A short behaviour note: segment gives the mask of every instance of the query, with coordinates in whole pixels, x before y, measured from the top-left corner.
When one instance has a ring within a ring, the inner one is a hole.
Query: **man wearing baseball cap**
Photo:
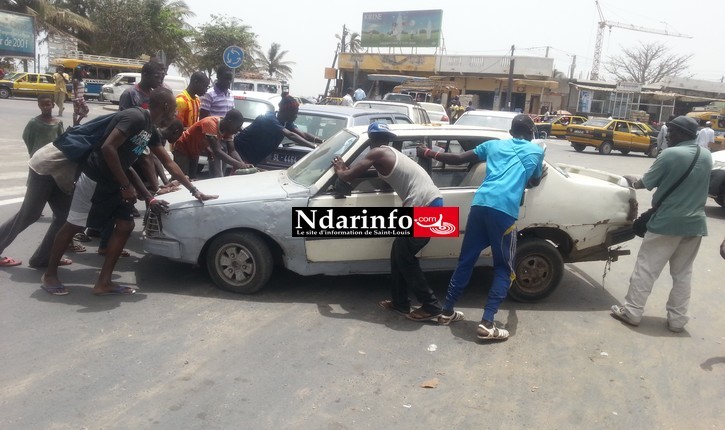
[[[537,186],[546,173],[543,163],[544,151],[540,146],[532,143],[535,125],[528,115],[520,114],[513,118],[510,131],[512,139],[485,141],[472,150],[461,153],[437,153],[423,147],[418,148],[418,156],[436,159],[447,164],[486,162],[486,177],[474,195],[457,266],[450,280],[441,318],[438,323],[447,324],[457,320],[458,311],[454,311],[454,306],[470,280],[475,263],[484,249],[490,246],[494,261],[494,279],[490,289],[482,318],[477,330],[477,338],[484,340],[502,340],[508,338],[509,331],[495,326],[494,317],[507,294],[511,284],[514,280],[513,261],[516,249],[517,228],[515,224],[519,214],[519,206],[526,186]]]
[[[667,123],[669,148],[661,153],[646,173],[641,178],[630,175],[623,176],[634,189],[657,189],[652,198],[652,205],[658,208],[647,224],[647,229],[639,251],[623,306],[617,305],[612,306],[612,317],[633,326],[639,325],[643,315],[646,302],[655,282],[665,266],[669,262],[673,285],[666,305],[667,315],[667,328],[674,332],[682,332],[689,319],[687,312],[690,298],[693,263],[699,249],[702,237],[707,235],[706,218],[704,208],[708,195],[709,178],[712,167],[712,158],[709,151],[698,149],[697,142],[698,124],[693,118],[678,116]],[[671,189],[671,193],[662,201],[662,197]],[[693,169],[685,176],[691,164]]]
[[[371,167],[375,168],[380,178],[389,184],[402,200],[404,207],[443,206],[442,195],[426,171],[418,164],[396,149],[387,144],[397,137],[384,123],[374,122],[368,127],[368,134],[370,149],[366,155],[348,167],[340,157],[336,157],[332,160],[335,172],[340,180],[348,182],[364,174]],[[379,301],[379,306],[403,315],[412,320],[419,321],[437,320],[441,314],[441,305],[426,280],[416,256],[429,242],[431,238],[395,237],[391,252],[391,273],[392,277],[391,300]],[[410,290],[422,306],[411,312],[411,302],[409,296]],[[460,312],[459,320],[464,317]]]

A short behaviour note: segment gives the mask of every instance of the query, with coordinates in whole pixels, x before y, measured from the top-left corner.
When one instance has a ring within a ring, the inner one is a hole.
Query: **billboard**
[[[440,42],[442,21],[442,10],[425,10],[419,11],[375,12],[369,12],[363,13],[361,40],[361,47],[438,47]]]
[[[0,57],[24,57],[35,58],[35,29],[34,20],[32,16],[13,13],[4,11],[0,11]]]

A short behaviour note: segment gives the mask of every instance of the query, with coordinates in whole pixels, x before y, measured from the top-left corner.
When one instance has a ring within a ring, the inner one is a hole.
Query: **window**
[[[582,124],[585,120],[585,118],[579,117],[573,117],[572,120],[572,124]]]
[[[629,128],[626,122],[617,122],[616,129],[617,132],[629,133]]]
[[[466,184],[462,184],[466,177],[469,170],[469,165],[449,165],[436,160],[432,160],[431,165],[431,176],[435,184],[440,188],[463,186],[469,186]],[[453,138],[451,139],[436,139],[431,142],[431,146],[432,150],[448,153],[457,153],[464,152],[464,147],[469,147],[470,143]]]

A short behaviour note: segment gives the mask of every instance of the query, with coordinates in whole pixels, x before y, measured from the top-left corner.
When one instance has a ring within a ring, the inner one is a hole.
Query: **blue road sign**
[[[235,69],[241,67],[244,57],[244,51],[240,47],[236,46],[230,46],[225,49],[223,56],[223,60],[225,65],[230,68]]]

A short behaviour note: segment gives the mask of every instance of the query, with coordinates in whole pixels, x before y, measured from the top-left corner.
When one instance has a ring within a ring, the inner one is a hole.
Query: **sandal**
[[[379,302],[378,301],[378,306],[382,308],[396,313],[403,316],[407,316],[409,312],[404,312],[396,308],[391,300],[383,300]]]
[[[42,285],[41,284],[41,288],[50,294],[60,296],[69,294],[69,292],[64,285],[60,284],[60,285],[53,287]]]
[[[504,329],[500,329],[495,326],[495,323],[490,329],[484,326],[484,324],[479,324],[477,330],[477,335],[478,339],[487,340],[503,340],[509,338],[509,332]]]
[[[130,253],[128,250],[124,249],[123,249],[120,255],[120,257],[130,257]],[[106,249],[104,248],[105,249],[100,249],[97,251],[98,255],[103,256],[107,255],[106,254]]]
[[[74,241],[73,241],[69,244],[68,249],[68,251],[77,253],[81,253],[86,252],[86,247]]]
[[[7,257],[0,257],[0,267],[10,267],[17,266],[22,264],[22,261],[18,260],[14,260],[13,258]]]
[[[81,242],[89,242],[92,240],[91,239],[85,232],[82,232],[75,234],[73,237],[74,240]]]
[[[406,315],[406,319],[407,318],[413,321],[417,321],[421,322],[433,320],[437,320],[442,315],[440,312],[436,313],[430,313],[426,311],[420,307],[411,312]]]
[[[464,320],[464,316],[463,312],[459,311],[454,311],[452,315],[448,316],[442,314],[439,316],[437,321],[439,325],[450,325],[451,323],[459,321]]]

